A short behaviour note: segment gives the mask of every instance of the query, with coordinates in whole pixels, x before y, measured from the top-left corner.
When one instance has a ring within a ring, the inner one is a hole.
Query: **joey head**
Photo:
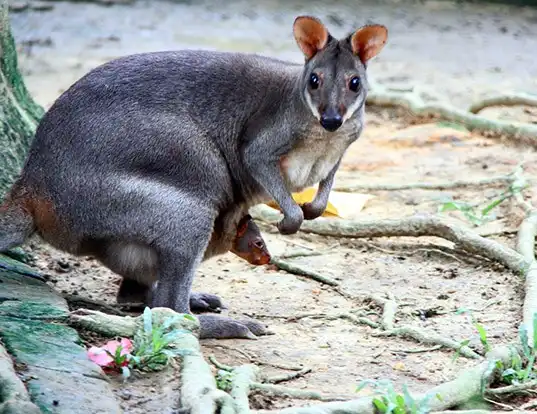
[[[195,310],[216,310],[222,307],[219,297],[190,291],[196,270],[203,260],[230,250],[242,251],[244,244],[234,244],[241,221],[253,204],[275,200],[284,214],[278,228],[283,235],[297,232],[303,220],[319,217],[325,209],[336,171],[346,150],[361,135],[364,119],[364,104],[367,92],[366,65],[385,45],[388,30],[380,25],[363,26],[341,40],[335,39],[318,19],[302,15],[294,21],[293,34],[306,59],[302,65],[252,54],[194,50],[152,52],[121,57],[97,67],[78,80],[54,102],[40,122],[23,169],[0,208],[0,252],[21,244],[34,233],[56,248],[77,255],[93,255],[106,266],[124,278],[125,292],[137,288],[142,295],[151,290],[151,307],[167,307],[184,314]],[[252,320],[236,320],[219,315],[199,314],[201,338],[253,337],[266,333],[264,325]],[[290,193],[319,183],[313,202],[298,206]]]

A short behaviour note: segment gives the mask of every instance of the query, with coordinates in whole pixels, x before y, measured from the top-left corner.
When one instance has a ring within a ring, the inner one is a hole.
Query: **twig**
[[[529,381],[528,382],[514,385],[497,388],[490,388],[486,390],[486,393],[490,395],[500,395],[514,393],[519,393],[522,391],[529,390],[537,387],[537,380]]]
[[[425,215],[427,216],[415,216],[399,219],[365,220],[361,221],[319,218],[315,220],[303,222],[300,231],[307,233],[312,233],[326,236],[346,238],[397,237],[410,237],[433,236],[440,237],[453,242],[457,247],[473,254],[477,254],[502,264],[511,270],[519,274],[525,274],[529,267],[530,263],[526,261],[522,255],[496,241],[484,238],[468,228],[457,225],[439,217]],[[277,223],[281,217],[280,213],[265,205],[259,205],[249,211],[257,219],[271,223]]]
[[[288,381],[302,377],[311,372],[312,370],[309,366],[298,371],[286,374],[278,375],[270,377],[265,380],[265,382],[274,384]]]
[[[486,98],[476,102],[470,106],[471,107],[467,110],[471,113],[476,114],[482,110],[489,107],[496,106],[530,106],[537,107],[537,96],[535,96],[523,93],[519,93],[517,94],[511,94],[499,95]]]
[[[288,262],[275,257],[271,258],[271,263],[275,265],[280,269],[293,274],[309,278],[318,282],[326,284],[332,286],[337,286],[340,284],[333,279],[316,272],[295,264],[292,264]]]
[[[304,399],[322,401],[344,401],[350,398],[349,397],[341,396],[325,396],[316,391],[296,389],[278,385],[261,383],[256,382],[251,384],[251,389],[254,390],[280,397],[288,397],[296,399]]]
[[[483,178],[475,180],[458,180],[447,182],[440,182],[436,183],[428,182],[423,182],[395,184],[364,184],[340,185],[334,187],[334,191],[345,192],[379,191],[396,191],[422,189],[423,190],[446,190],[477,186],[481,187],[494,184],[501,184],[512,181],[512,177],[508,176],[500,176]]]
[[[498,120],[492,120],[482,116],[477,115],[468,111],[461,110],[451,105],[437,102],[426,103],[417,93],[393,92],[380,85],[375,85],[368,94],[366,102],[369,105],[385,107],[399,107],[409,110],[412,115],[425,117],[430,116],[437,116],[445,120],[455,122],[464,126],[471,131],[492,132],[498,135],[505,135],[513,137],[525,137],[533,145],[537,144],[535,138],[537,138],[537,126],[529,123],[517,123]]]
[[[411,338],[421,343],[436,345],[440,345],[457,351],[462,355],[468,358],[477,359],[481,359],[482,357],[467,346],[464,346],[460,343],[449,338],[441,336],[439,334],[427,332],[416,327],[410,326],[402,326],[388,331],[376,333],[372,336],[398,336]]]

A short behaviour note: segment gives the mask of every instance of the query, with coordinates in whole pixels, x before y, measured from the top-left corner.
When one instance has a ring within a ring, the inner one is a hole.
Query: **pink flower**
[[[102,367],[111,368],[117,365],[114,357],[118,348],[121,347],[120,356],[128,355],[132,351],[133,345],[131,341],[126,338],[122,338],[121,341],[114,340],[106,343],[103,347],[99,347],[93,346],[87,351],[89,359],[97,364]],[[127,365],[128,361],[125,359],[121,365]]]

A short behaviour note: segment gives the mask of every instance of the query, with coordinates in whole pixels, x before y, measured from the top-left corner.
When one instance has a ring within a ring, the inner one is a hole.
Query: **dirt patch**
[[[313,368],[311,373],[290,383],[294,388],[315,389],[327,394],[354,396],[357,383],[365,379],[390,379],[400,388],[404,384],[417,393],[456,376],[469,362],[464,358],[453,359],[452,350],[428,350],[408,339],[375,337],[373,329],[343,320],[289,319],[299,313],[349,312],[358,309],[369,312],[371,320],[378,320],[379,309],[370,304],[347,299],[328,286],[269,267],[253,267],[229,253],[201,265],[193,289],[220,295],[229,307],[229,316],[250,315],[266,322],[275,334],[256,341],[208,340],[202,343],[205,355],[214,354],[222,364],[236,365],[252,361],[262,363],[263,373],[270,376],[284,371],[270,365],[301,365]],[[260,52],[296,60],[299,55],[290,39],[288,21],[304,7],[294,4],[257,10],[254,15],[237,11],[242,2],[234,2],[225,13],[208,1],[195,5],[154,6],[147,2],[136,2],[134,6],[105,8],[97,6],[56,3],[46,18],[33,12],[17,14],[12,19],[21,54],[21,64],[31,91],[45,107],[74,81],[92,67],[115,56],[141,51],[194,46]],[[486,328],[491,342],[496,345],[515,340],[521,313],[521,279],[498,265],[457,251],[447,251],[453,244],[434,238],[387,238],[372,240],[336,239],[304,234],[283,237],[270,227],[262,226],[269,249],[275,254],[301,247],[325,251],[322,255],[288,260],[336,279],[346,291],[357,295],[393,293],[401,305],[396,321],[434,331],[457,340],[471,339],[470,346],[479,348],[478,335],[465,316],[455,313],[460,308],[474,309],[474,315]],[[428,2],[421,10],[412,5],[391,8],[364,3],[362,15],[393,27],[393,47],[370,67],[376,78],[390,82],[415,82],[431,86],[455,102],[467,105],[477,94],[517,87],[537,88],[536,63],[523,52],[536,49],[535,23],[513,8],[508,18],[497,18],[499,9],[456,7],[448,2]],[[533,151],[429,121],[417,122],[404,113],[369,109],[367,127],[361,139],[351,147],[342,164],[336,185],[367,184],[401,184],[417,182],[450,182],[462,179],[470,180],[510,173],[521,160],[527,161],[529,174],[536,174],[537,156]],[[113,304],[120,279],[91,258],[73,258],[33,240],[26,246],[35,256],[35,265],[48,276],[48,282],[59,291]],[[449,190],[368,191],[373,197],[359,214],[364,218],[395,218],[420,213],[434,213],[446,199],[474,202],[496,197],[503,189],[500,185]],[[115,379],[114,389],[126,413],[171,413],[177,405],[178,385],[176,372],[172,369],[163,373],[137,377],[125,384]],[[493,238],[514,247],[513,235],[501,233],[518,226],[523,214],[509,201],[495,209],[495,221],[484,226],[500,234]],[[355,23],[348,2],[340,2],[339,10],[328,10],[316,2],[310,11],[326,17],[342,32]],[[304,403],[300,400],[271,398],[253,394],[252,407],[276,409]],[[537,122],[536,111],[500,110],[483,111],[487,116]],[[50,42],[27,45],[31,38],[51,38]],[[88,343],[99,342],[103,338],[83,336]],[[465,56],[479,50],[484,59]],[[535,189],[525,194],[537,202]],[[460,213],[448,213],[468,224]],[[229,43],[221,44],[216,40],[226,38]],[[235,30],[238,20],[245,26]]]

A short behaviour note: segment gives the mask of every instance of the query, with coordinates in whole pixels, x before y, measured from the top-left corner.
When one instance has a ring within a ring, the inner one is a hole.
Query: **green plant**
[[[491,213],[494,208],[523,190],[528,186],[525,182],[516,181],[511,183],[507,189],[491,200],[491,198],[485,199],[489,203],[480,208],[478,207],[485,202],[470,203],[462,201],[457,201],[450,199],[443,202],[438,208],[438,212],[459,211],[475,226],[479,226],[496,218]]]
[[[218,389],[228,392],[231,388],[234,373],[232,371],[228,371],[221,369],[217,371],[216,380],[216,384]]]
[[[469,318],[470,322],[476,329],[479,335],[479,338],[482,345],[485,353],[489,353],[492,348],[489,342],[487,332],[484,326],[479,323],[474,317],[471,311],[464,308],[461,308],[457,310],[456,314],[467,314]],[[470,342],[469,338],[465,340],[461,341],[459,350],[455,354],[454,359],[458,358],[460,354],[460,348],[464,347],[469,345]]]
[[[378,392],[378,397],[373,398],[373,403],[378,414],[425,414],[431,411],[427,405],[433,396],[429,394],[419,401],[412,397],[408,391],[406,385],[403,385],[403,393],[400,394],[396,392],[391,381],[387,380],[371,381],[373,380],[365,380],[356,388],[357,393],[368,385],[373,387]],[[441,396],[437,394],[436,397],[441,401]]]
[[[535,363],[537,359],[537,312],[533,316],[533,336],[530,347],[527,328],[523,323],[519,330],[519,339],[521,343],[522,355],[514,351],[509,369],[503,369],[503,365],[498,361],[497,366],[502,372],[502,381],[505,383],[514,385],[524,383],[528,381],[537,379],[537,370],[535,366]]]
[[[154,324],[150,308],[146,307],[143,313],[143,327],[135,335],[133,342],[126,338],[122,338],[121,341],[113,340],[101,347],[92,346],[88,351],[88,355],[91,360],[101,366],[105,371],[120,372],[125,379],[129,377],[132,369],[137,369],[143,371],[155,371],[164,368],[173,357],[186,355],[187,351],[175,348],[173,342],[189,331],[173,328],[173,324],[182,318],[194,320],[193,315],[176,315],[165,320],[160,324]]]
[[[173,346],[173,342],[188,332],[182,329],[172,329],[172,325],[180,318],[193,319],[193,316],[187,314],[183,315],[178,315],[168,318],[160,325],[154,325],[150,308],[146,307],[143,313],[143,329],[136,333],[134,340],[134,351],[130,357],[131,363],[131,367],[146,371],[155,371],[161,369],[169,363],[170,359],[185,354],[183,350],[178,349]]]

